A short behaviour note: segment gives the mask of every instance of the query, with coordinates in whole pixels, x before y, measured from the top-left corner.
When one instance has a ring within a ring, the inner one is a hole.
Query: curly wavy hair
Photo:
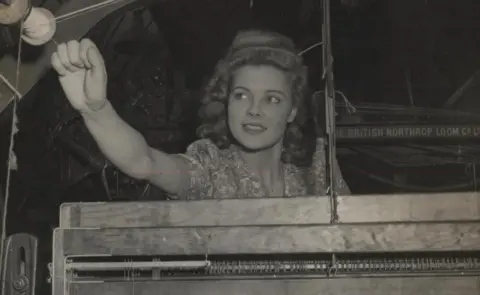
[[[211,140],[220,148],[226,148],[234,141],[229,130],[227,122],[227,114],[228,100],[232,75],[234,71],[243,66],[250,65],[268,65],[273,66],[289,74],[291,81],[294,105],[298,110],[294,121],[288,124],[285,133],[283,143],[284,147],[282,155],[282,160],[287,163],[295,162],[305,157],[306,151],[304,140],[303,126],[306,120],[306,113],[304,103],[305,94],[307,86],[307,72],[302,59],[298,54],[292,40],[280,34],[266,31],[251,30],[238,33],[231,46],[226,56],[217,63],[213,74],[206,87],[199,113],[200,119],[202,123],[197,130],[197,135],[201,138],[207,138]]]

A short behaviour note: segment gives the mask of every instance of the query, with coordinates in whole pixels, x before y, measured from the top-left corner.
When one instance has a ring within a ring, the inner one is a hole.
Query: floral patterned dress
[[[192,143],[187,149],[186,153],[177,155],[185,160],[190,168],[188,172],[190,177],[190,184],[181,190],[176,198],[191,200],[206,199],[222,199],[268,197],[268,193],[265,190],[260,177],[250,171],[239,153],[238,147],[232,145],[226,149],[219,149],[210,139],[202,139]],[[325,182],[325,165],[324,142],[320,137],[316,144],[316,148],[311,167],[300,168],[292,164],[283,163],[284,181],[284,195],[274,197],[290,197],[314,195],[325,195],[327,190]],[[336,189],[339,194],[349,194],[349,189],[342,176],[337,162],[337,172]]]

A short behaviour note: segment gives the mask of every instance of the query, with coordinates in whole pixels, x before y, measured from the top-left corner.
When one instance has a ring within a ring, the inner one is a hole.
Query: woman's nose
[[[251,103],[250,106],[247,111],[248,115],[254,117],[259,116],[261,115],[261,111],[259,103]]]

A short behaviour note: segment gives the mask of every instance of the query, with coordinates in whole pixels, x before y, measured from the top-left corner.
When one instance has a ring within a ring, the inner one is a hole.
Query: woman
[[[301,169],[290,163],[290,159],[303,148],[299,143],[301,136],[299,126],[302,122],[303,97],[307,79],[302,60],[290,39],[275,33],[251,30],[242,32],[237,35],[225,58],[218,63],[213,76],[208,84],[200,113],[205,123],[199,129],[200,139],[189,146],[185,154],[170,155],[148,146],[143,136],[123,121],[114,110],[107,99],[106,88],[107,78],[103,59],[95,45],[88,39],[60,44],[52,57],[52,65],[58,73],[60,82],[69,101],[82,115],[88,129],[107,158],[123,172],[137,179],[145,179],[158,186],[170,194],[182,199],[237,198],[279,196],[299,196],[311,194],[324,194],[326,190],[324,176],[325,162],[323,140],[318,140],[313,163],[311,169]],[[348,194],[348,189],[339,172],[336,190]]]

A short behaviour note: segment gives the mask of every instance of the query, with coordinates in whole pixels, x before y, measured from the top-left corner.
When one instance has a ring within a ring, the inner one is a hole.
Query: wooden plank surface
[[[240,225],[293,224],[324,224],[330,222],[330,210],[328,199],[324,197],[299,197],[297,198],[281,198],[181,201],[145,202],[71,203],[63,204],[60,213],[60,227],[64,228],[79,227],[89,228],[96,227],[147,227],[170,226],[233,226]],[[480,193],[470,193],[410,194],[339,196],[338,201],[338,207],[339,223],[392,222],[441,221],[465,221],[480,220]]]
[[[277,198],[187,201],[139,202],[82,203],[67,203],[62,205],[60,213],[60,227],[64,228],[75,227],[137,227],[172,226],[217,226],[283,224],[321,224],[330,222],[330,213],[328,197],[306,197],[304,198]]]
[[[340,223],[386,222],[401,222],[410,221],[414,222],[427,221],[459,221],[480,220],[480,193],[472,192],[466,193],[448,193],[426,194],[406,194],[384,195],[370,195],[342,196],[338,197],[338,201],[337,210]]]
[[[64,286],[66,277],[65,266],[64,244],[63,232],[54,231],[53,247],[52,251],[53,257],[52,265],[53,269],[52,280],[52,294],[59,294],[63,295]]]
[[[448,223],[436,224],[432,223],[332,225],[276,226],[214,227],[170,228],[135,228],[85,229],[57,229],[55,233],[63,234],[63,244],[65,255],[182,255],[194,254],[201,255],[208,254],[277,253],[347,252],[421,251],[433,251],[480,250],[480,222],[475,223]]]
[[[480,281],[478,277],[411,277],[407,278],[356,278],[312,279],[282,280],[231,280],[209,281],[174,281],[152,282],[135,282],[95,283],[71,284],[72,294],[81,295],[178,295],[295,295],[428,295],[469,295],[480,294]]]

